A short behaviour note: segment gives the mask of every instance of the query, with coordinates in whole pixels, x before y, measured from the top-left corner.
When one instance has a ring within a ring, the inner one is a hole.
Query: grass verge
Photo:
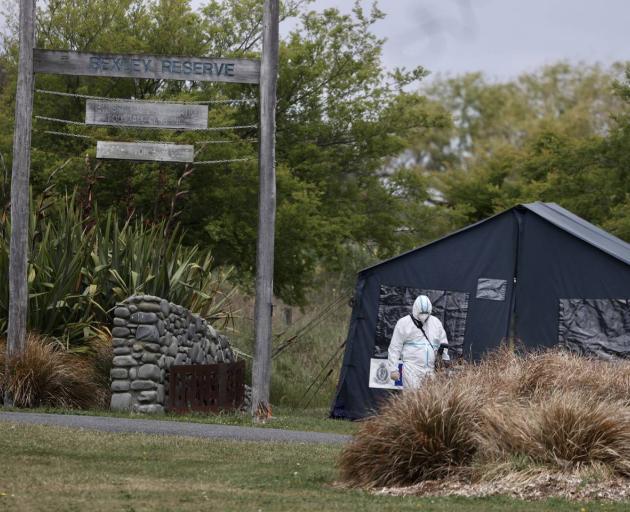
[[[369,511],[502,511],[626,511],[629,503],[571,503],[561,500],[527,502],[504,498],[424,498],[375,495],[364,491],[337,488],[332,485],[337,476],[335,463],[340,447],[322,445],[255,443],[241,443],[131,434],[109,434],[41,426],[28,426],[0,423],[0,449],[2,456],[0,467],[0,510],[29,512],[38,510],[56,511],[197,511],[201,510],[250,511],[364,510]]]

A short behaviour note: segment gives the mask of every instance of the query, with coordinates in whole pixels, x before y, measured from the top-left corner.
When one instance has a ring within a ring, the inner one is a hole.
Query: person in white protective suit
[[[424,378],[434,374],[436,354],[439,350],[442,354],[442,360],[449,361],[448,349],[444,346],[448,344],[446,333],[439,319],[431,315],[432,305],[427,295],[421,295],[416,298],[412,308],[412,313],[398,320],[394,330],[388,351],[388,364],[391,372],[390,376],[392,380],[400,380],[398,369],[399,359],[403,360],[403,367],[402,376],[404,389],[412,389],[419,388]]]

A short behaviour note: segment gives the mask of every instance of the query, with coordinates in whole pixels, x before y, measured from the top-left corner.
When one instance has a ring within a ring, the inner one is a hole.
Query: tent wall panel
[[[630,299],[630,273],[628,265],[552,224],[546,220],[529,212],[524,218],[524,235],[521,242],[518,260],[516,307],[516,331],[518,336],[526,346],[537,346],[552,347],[559,342],[559,299]]]
[[[375,337],[374,358],[387,358],[389,345],[395,326],[399,319],[409,314],[416,298],[421,294],[428,296],[432,304],[432,315],[438,318],[444,327],[449,341],[449,353],[462,356],[468,308],[469,293],[441,290],[428,290],[424,289],[381,285],[379,299],[379,307]]]

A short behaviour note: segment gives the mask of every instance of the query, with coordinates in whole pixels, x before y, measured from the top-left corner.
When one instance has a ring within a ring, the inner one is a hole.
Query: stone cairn
[[[216,332],[214,328],[203,319],[183,307],[154,296],[142,295],[130,297],[115,308],[112,333],[113,353],[113,367],[111,371],[111,410],[118,410],[151,413],[163,412],[168,400],[170,368],[174,365],[207,364],[235,361],[235,357],[226,337]],[[249,391],[246,386],[246,402]]]

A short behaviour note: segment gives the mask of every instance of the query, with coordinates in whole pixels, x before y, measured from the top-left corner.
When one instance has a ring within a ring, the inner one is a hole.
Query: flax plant
[[[89,339],[101,335],[111,320],[111,312],[117,303],[136,293],[160,296],[185,307],[215,323],[228,320],[230,316],[230,299],[236,290],[227,282],[232,270],[215,268],[210,251],[197,247],[183,245],[183,234],[176,228],[168,233],[163,222],[149,225],[141,219],[122,223],[114,210],[101,214],[95,207],[90,214],[83,213],[72,196],[48,201],[45,206],[37,205],[31,214],[31,248],[28,272],[29,296],[28,329],[62,340],[67,347],[85,348]],[[8,276],[10,224],[5,221],[0,228],[0,274]],[[0,279],[0,332],[6,331],[8,311],[8,279]]]

